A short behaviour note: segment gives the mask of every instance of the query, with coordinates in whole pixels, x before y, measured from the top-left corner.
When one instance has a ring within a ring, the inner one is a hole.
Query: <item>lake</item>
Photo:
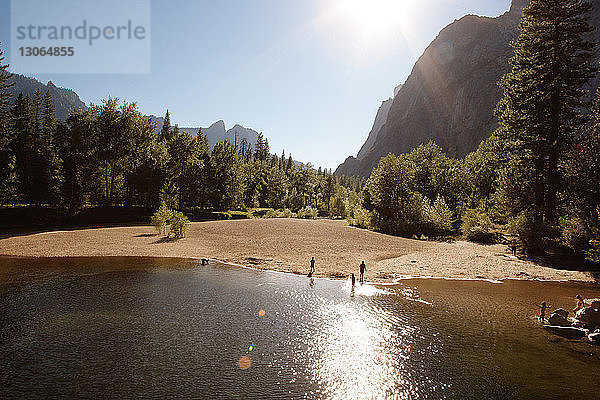
[[[599,398],[600,349],[589,344],[561,339],[545,332],[536,321],[537,303],[545,301],[554,307],[573,308],[576,293],[588,298],[600,297],[600,287],[594,284],[512,281],[502,283],[427,279],[406,280],[395,286],[358,286],[352,290],[350,283],[212,264],[204,267],[196,261],[174,259],[105,258],[44,259],[0,258],[0,393],[2,398],[89,398],[326,399],[586,399]]]

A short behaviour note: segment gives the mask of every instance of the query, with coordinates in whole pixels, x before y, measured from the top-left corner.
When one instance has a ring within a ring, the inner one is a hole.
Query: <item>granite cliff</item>
[[[420,144],[433,140],[452,156],[462,157],[472,151],[496,129],[497,121],[493,111],[502,94],[498,83],[503,75],[510,70],[509,60],[514,52],[510,44],[518,35],[518,24],[524,7],[528,4],[530,0],[513,0],[509,11],[495,18],[467,15],[444,28],[428,47],[416,63],[410,75],[393,100],[384,124],[380,127],[375,140],[367,141],[356,157],[349,157],[336,169],[336,174],[368,176],[381,157],[391,153],[398,154],[410,152]],[[598,28],[594,34],[596,39],[600,41],[600,0],[591,0],[595,7],[591,22]],[[590,90],[599,86],[598,78],[591,82]]]

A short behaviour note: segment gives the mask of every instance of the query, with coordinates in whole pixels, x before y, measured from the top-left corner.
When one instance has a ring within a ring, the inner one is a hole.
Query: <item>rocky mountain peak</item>
[[[357,157],[349,157],[336,169],[336,174],[368,176],[382,157],[390,153],[399,154],[410,152],[420,144],[434,141],[452,157],[462,157],[477,148],[481,141],[490,136],[497,126],[494,110],[502,95],[502,91],[498,84],[503,75],[510,71],[509,59],[515,54],[510,44],[518,35],[518,24],[523,8],[529,4],[529,0],[513,0],[509,12],[495,18],[468,15],[445,27],[428,47],[416,63],[409,77],[396,94],[387,113],[380,113],[375,128]],[[590,0],[594,8],[590,21],[596,28],[593,39],[600,42],[600,0]],[[593,91],[600,83],[600,76],[589,83]]]
[[[512,0],[510,11],[509,11],[511,14],[518,13],[520,14],[525,7],[529,5],[530,1],[531,0]]]

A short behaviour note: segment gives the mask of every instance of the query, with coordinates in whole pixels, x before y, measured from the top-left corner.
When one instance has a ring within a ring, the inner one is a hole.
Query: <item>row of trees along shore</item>
[[[200,129],[195,137],[171,125],[168,110],[160,134],[155,134],[155,124],[139,112],[135,103],[123,102],[110,98],[98,106],[73,110],[64,122],[58,121],[50,94],[36,92],[33,98],[20,94],[11,106],[9,90],[11,84],[7,66],[0,63],[1,123],[0,161],[0,204],[58,207],[75,212],[87,207],[106,206],[144,207],[153,211],[164,201],[170,209],[189,210],[224,210],[255,208],[286,208],[296,211],[306,207],[328,210],[331,198],[338,192],[358,192],[365,179],[334,176],[331,172],[294,162],[291,155],[271,155],[267,140],[260,133],[255,147],[243,140],[237,145],[224,141],[216,144],[211,152],[207,138]]]
[[[163,202],[168,209],[203,209],[224,210],[266,207],[282,211],[271,211],[266,216],[315,216],[317,210],[327,211],[330,216],[345,218],[353,225],[396,235],[426,237],[462,234],[471,241],[494,241],[498,230],[514,234],[528,254],[557,249],[581,254],[596,262],[600,261],[600,93],[589,93],[588,84],[599,70],[593,62],[598,46],[588,38],[593,30],[589,23],[592,7],[588,2],[575,0],[533,0],[523,12],[518,39],[513,44],[512,70],[499,82],[504,94],[496,109],[499,128],[472,153],[461,159],[449,158],[435,142],[423,144],[409,154],[384,156],[366,182],[357,178],[332,176],[331,172],[295,164],[291,157],[270,155],[267,141],[261,136],[253,149],[245,143],[237,147],[226,141],[217,144],[211,152],[202,131],[195,138],[170,125],[168,112],[160,135],[154,135],[154,125],[138,112],[136,105],[109,99],[101,105],[73,111],[64,124],[56,120],[50,95],[19,96],[11,108],[8,95],[9,75],[4,65],[0,77],[0,127],[2,131],[0,146],[0,203],[48,204],[75,210],[94,205],[143,206],[154,210]]]

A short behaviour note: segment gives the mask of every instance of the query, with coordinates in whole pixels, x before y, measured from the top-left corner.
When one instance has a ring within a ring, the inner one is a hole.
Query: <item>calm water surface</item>
[[[121,258],[40,260],[0,258],[0,398],[143,398],[270,399],[324,398],[329,399],[598,399],[600,358],[599,348],[550,336],[535,322],[536,303],[544,300],[553,306],[572,307],[575,294],[600,298],[600,289],[594,285],[507,281],[502,284],[474,281],[411,280],[394,287],[359,286],[352,292],[349,283],[213,265],[204,267],[187,260]]]

